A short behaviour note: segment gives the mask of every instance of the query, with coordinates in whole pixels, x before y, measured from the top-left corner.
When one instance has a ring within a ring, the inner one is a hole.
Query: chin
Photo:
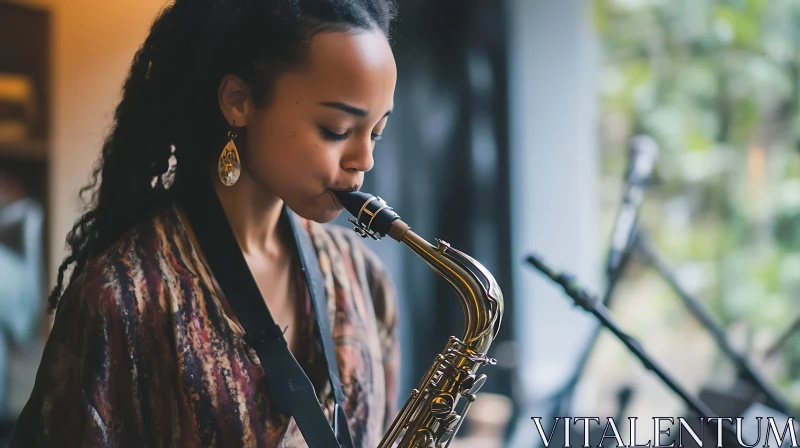
[[[339,217],[343,210],[331,207],[321,207],[317,204],[313,204],[305,207],[294,207],[289,204],[289,208],[302,218],[324,224],[332,221]]]
[[[324,224],[332,221],[339,217],[342,212],[341,210],[324,210],[319,213],[317,218],[309,218],[315,221]]]

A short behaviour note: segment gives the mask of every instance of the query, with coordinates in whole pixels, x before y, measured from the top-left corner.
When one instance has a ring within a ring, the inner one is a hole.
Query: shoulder
[[[132,395],[131,391],[148,390],[148,377],[160,359],[157,351],[170,322],[159,312],[151,312],[152,308],[161,306],[155,296],[162,295],[157,266],[163,256],[162,242],[171,231],[169,214],[162,214],[131,229],[97,256],[87,263],[62,296],[43,352],[32,393],[20,416],[15,436],[21,445],[30,446],[36,443],[25,439],[61,440],[79,431],[90,445],[94,445],[117,433],[110,423],[118,415],[136,415],[138,402],[144,395]]]
[[[161,290],[166,270],[176,267],[184,256],[181,252],[183,245],[178,242],[179,231],[177,215],[173,209],[159,213],[126,231],[123,235],[84,266],[80,273],[64,292],[62,301],[81,302],[90,309],[95,309],[99,312],[117,311],[122,315],[129,316],[143,306],[152,303],[151,297]]]

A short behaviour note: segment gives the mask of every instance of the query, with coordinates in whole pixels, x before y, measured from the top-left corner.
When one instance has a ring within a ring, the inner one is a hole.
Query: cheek
[[[276,181],[282,185],[269,185],[275,190],[282,190],[282,186],[290,186],[294,188],[312,183],[331,182],[336,174],[338,166],[335,156],[336,150],[326,143],[311,130],[286,126],[284,122],[282,127],[273,127],[268,133],[266,128],[261,128],[248,139],[248,160],[253,166],[248,168],[254,171],[255,176],[271,184]]]

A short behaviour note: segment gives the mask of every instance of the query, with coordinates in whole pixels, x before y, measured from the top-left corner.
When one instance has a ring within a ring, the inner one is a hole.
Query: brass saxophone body
[[[495,279],[485,267],[468,255],[451,247],[446,242],[437,239],[435,246],[410,230],[409,226],[380,198],[363,192],[334,192],[340,202],[355,219],[350,219],[355,231],[364,238],[380,239],[386,235],[404,244],[426,262],[456,293],[464,310],[465,328],[462,338],[451,336],[442,352],[437,356],[403,406],[380,443],[379,448],[400,447],[440,448],[449,446],[462,424],[469,408],[486,379],[486,375],[477,373],[480,367],[497,363],[486,355],[500,328],[504,309],[503,295]]]

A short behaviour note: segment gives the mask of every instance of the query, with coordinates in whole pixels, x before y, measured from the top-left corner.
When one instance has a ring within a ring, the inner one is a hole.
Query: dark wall
[[[398,67],[395,107],[384,140],[376,150],[376,168],[366,176],[365,190],[372,188],[396,209],[415,231],[432,243],[438,237],[477,259],[493,273],[506,294],[506,318],[497,342],[511,339],[511,273],[509,201],[506,46],[503,2],[470,0],[407,0],[400,3],[400,18],[395,29],[393,46]],[[462,306],[450,287],[415,255],[405,250],[401,256],[402,286],[405,309],[402,317],[408,333],[404,362],[408,378],[400,392],[403,401],[452,335],[462,337],[464,326]],[[510,395],[511,371],[497,366],[482,369],[490,377],[484,390]]]

